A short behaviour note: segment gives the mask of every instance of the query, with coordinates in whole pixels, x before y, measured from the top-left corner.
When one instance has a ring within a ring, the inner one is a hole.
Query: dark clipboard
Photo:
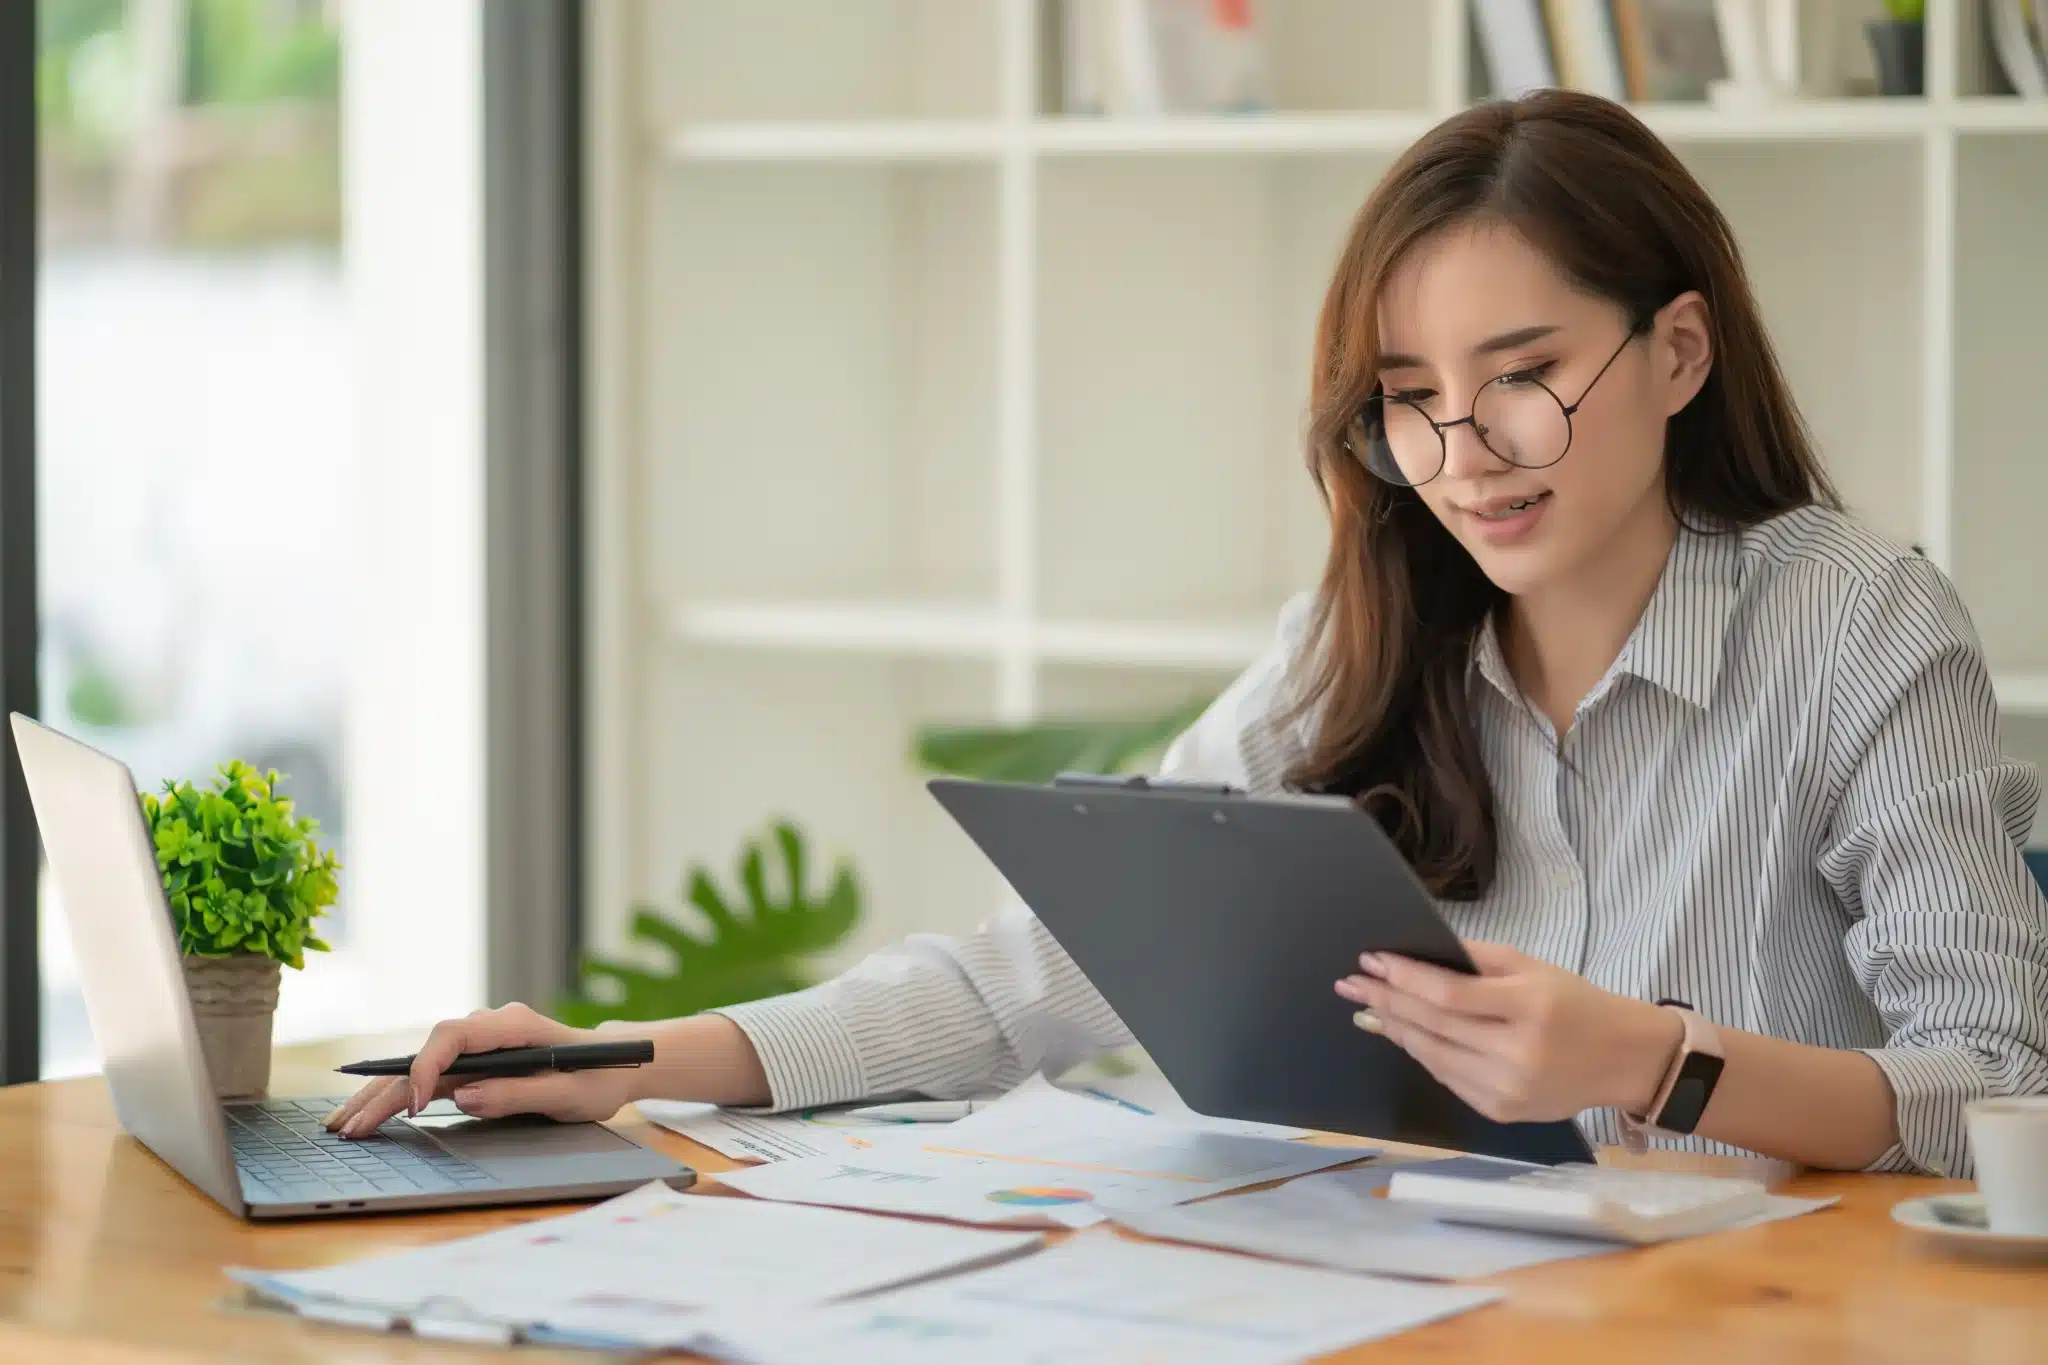
[[[927,787],[1095,985],[1186,1102],[1201,1114],[1277,1123],[1551,1164],[1594,1159],[1574,1122],[1501,1124],[1477,1114],[1396,1046],[1353,1025],[1355,1008],[1332,990],[1365,950],[1395,953],[1469,972],[1473,964],[1407,864],[1371,816],[1341,797],[1256,797],[1222,786],[1069,774],[1046,786],[938,778]]]

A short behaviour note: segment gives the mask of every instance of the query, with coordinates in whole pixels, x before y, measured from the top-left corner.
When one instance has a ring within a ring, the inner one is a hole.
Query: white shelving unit
[[[858,861],[873,910],[854,952],[915,929],[964,929],[992,904],[994,883],[925,796],[907,753],[919,722],[1009,720],[1159,706],[1220,685],[1265,645],[1277,604],[1315,579],[1325,532],[1297,439],[1313,315],[1350,216],[1397,151],[1474,96],[1464,0],[1268,0],[1277,100],[1269,115],[1131,121],[1072,118],[1044,108],[1038,0],[619,0],[593,10],[591,876],[594,943],[612,948],[632,898],[673,904],[685,860],[720,861],[770,813],[789,812]],[[1853,510],[1950,569],[1976,613],[2022,753],[2046,760],[2048,691],[2048,616],[2035,603],[2048,561],[2028,523],[2048,485],[2048,387],[2037,379],[2048,296],[2048,104],[1993,94],[1984,80],[1975,0],[1931,0],[1926,99],[1817,97],[1761,110],[1651,105],[1640,112],[1693,166],[1735,223],[1781,355]],[[1811,0],[1806,28],[1854,22],[1857,5]]]
[[[998,121],[746,122],[684,126],[664,138],[664,149],[673,162],[993,162],[1009,154],[1055,157],[1238,153],[1301,155],[1337,152],[1399,152],[1437,121],[1431,114],[1289,114],[1113,120],[1076,117],[1039,117],[1020,127]],[[2048,102],[2004,97],[1978,97],[1931,104],[1923,100],[1817,99],[1769,109],[1727,111],[1693,103],[1638,106],[1636,113],[1666,141],[1679,145],[1919,138],[1937,133],[2048,133]]]

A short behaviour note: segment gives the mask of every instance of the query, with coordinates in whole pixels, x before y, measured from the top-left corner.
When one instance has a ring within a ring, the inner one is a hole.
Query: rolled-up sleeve
[[[2001,755],[1996,701],[1979,644],[1955,588],[1932,564],[1911,557],[1868,586],[1852,607],[1831,684],[1829,754],[1839,791],[1818,868],[1856,918],[1844,940],[1849,965],[1884,1022],[1886,1045],[1867,1050],[1895,1094],[1899,1141],[1871,1169],[1969,1175],[1971,1168],[1963,1108],[1977,1098],[2048,1091],[2048,906],[2022,855],[2040,795],[2033,767]]]
[[[719,1009],[745,1032],[761,1060],[775,1110],[911,1094],[951,1099],[1001,1091],[1037,1070],[1060,1071],[1095,1054],[1129,1044],[1131,1036],[1100,994],[1026,907],[1012,904],[967,936],[919,934],[872,954],[834,978],[805,991]]]
[[[903,1094],[956,1098],[1004,1090],[1036,1071],[1057,1072],[1097,1054],[1131,1044],[1131,1035],[1113,1010],[1028,907],[1013,902],[968,936],[918,934],[872,954],[846,971],[805,991],[719,1009],[747,1035],[761,1060],[776,1110]],[[1284,608],[1273,647],[1233,682],[1166,751],[1161,774],[1241,785],[1245,775],[1239,737],[1248,724],[1265,716],[1307,625],[1311,603],[1303,596]]]

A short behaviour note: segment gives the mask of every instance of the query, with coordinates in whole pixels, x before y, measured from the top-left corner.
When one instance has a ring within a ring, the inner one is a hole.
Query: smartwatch
[[[1642,1115],[1621,1112],[1624,1146],[1635,1154],[1647,1150],[1647,1135],[1680,1136],[1692,1135],[1714,1092],[1725,1064],[1723,1051],[1716,1027],[1684,1001],[1660,998],[1657,1005],[1674,1009],[1683,1023],[1683,1036],[1648,1111]]]

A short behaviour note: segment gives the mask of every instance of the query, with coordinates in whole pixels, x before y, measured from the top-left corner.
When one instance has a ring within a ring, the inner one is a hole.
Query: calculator
[[[1762,1183],[1740,1178],[1569,1163],[1553,1166],[1462,1174],[1430,1173],[1427,1165],[1394,1173],[1386,1198],[1425,1209],[1441,1221],[1560,1234],[1640,1245],[1696,1235],[1736,1225],[1765,1212],[1767,1193]]]

